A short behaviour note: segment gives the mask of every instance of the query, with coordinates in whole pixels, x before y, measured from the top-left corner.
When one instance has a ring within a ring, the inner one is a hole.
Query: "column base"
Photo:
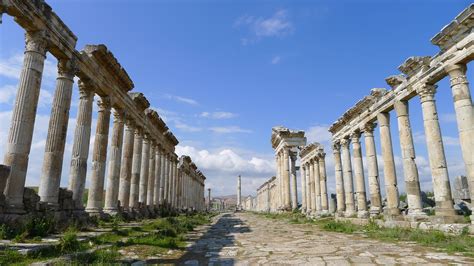
[[[405,220],[412,222],[425,221],[429,220],[429,216],[421,210],[420,209],[414,210],[410,210],[409,208],[408,213],[405,217]]]
[[[371,207],[369,211],[370,217],[375,217],[379,215],[380,215],[381,211],[381,208],[379,207]]]
[[[104,207],[103,212],[110,215],[117,215],[119,212],[120,211],[116,208],[105,208]]]
[[[369,212],[365,210],[362,210],[357,212],[357,217],[360,218],[365,219],[369,218]]]
[[[356,216],[356,212],[353,210],[346,210],[344,213],[344,217],[351,218],[355,216]]]
[[[6,207],[5,212],[7,214],[16,214],[20,215],[25,214],[27,213],[23,205],[11,205]]]

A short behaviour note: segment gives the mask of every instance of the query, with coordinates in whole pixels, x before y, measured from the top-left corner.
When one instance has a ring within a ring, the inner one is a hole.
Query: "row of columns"
[[[133,121],[110,97],[101,95],[98,103],[98,112],[89,188],[86,211],[92,213],[103,212],[115,213],[119,210],[119,206],[125,210],[131,210],[146,206],[152,209],[161,205],[168,205],[174,208],[178,207],[178,188],[187,189],[187,194],[181,195],[188,200],[188,206],[193,201],[200,202],[198,195],[203,195],[203,185],[183,186],[186,181],[178,178],[178,162],[176,154],[165,149],[160,139],[156,139]],[[5,195],[8,211],[12,213],[24,213],[23,195],[40,89],[48,42],[43,32],[27,32],[24,60],[7,143],[4,163],[11,168],[10,176],[0,188]],[[59,206],[59,192],[74,77],[77,71],[75,61],[71,59],[59,59],[56,88],[53,100],[39,189],[40,200],[54,210]],[[89,80],[84,78],[79,81],[79,101],[76,126],[74,137],[68,188],[72,193],[76,209],[83,209],[82,200],[85,188],[91,131],[93,104],[95,89]],[[111,142],[109,147],[109,128],[112,113],[113,123]],[[104,184],[107,177],[107,187],[104,194]],[[147,109],[146,114],[155,112]]]
[[[335,172],[338,214],[350,217],[356,213],[360,217],[367,217],[367,210],[374,216],[382,211],[378,172],[378,167],[373,130],[376,126],[376,122],[370,122],[360,130],[356,130],[349,136],[334,141],[333,147],[335,163]],[[444,149],[435,99],[437,85],[425,84],[415,88],[421,102],[424,128],[433,184],[433,190],[436,204],[435,211],[436,215],[446,221],[453,221],[454,211],[446,159]],[[465,76],[467,66],[459,64],[445,68],[450,78],[463,157],[469,182],[474,188],[474,174],[473,170],[474,160],[474,113],[468,83]],[[409,102],[403,100],[393,103],[397,118],[402,156],[404,178],[407,196],[408,210],[408,218],[413,219],[422,219],[426,216],[422,211],[421,192],[412,133],[409,116]],[[400,215],[399,204],[399,195],[390,127],[390,115],[387,111],[377,114],[377,121],[379,125],[383,164],[384,164],[383,172],[387,202],[385,214],[392,217]],[[365,189],[365,182],[360,144],[360,134],[364,134],[366,153],[366,161],[368,165],[368,177],[371,207],[367,209],[367,201]],[[357,198],[357,211],[354,202],[354,194]],[[351,142],[353,154],[351,159],[350,148]],[[474,190],[471,190],[471,198],[474,198]],[[355,181],[355,192],[353,186],[353,181]]]
[[[179,171],[179,182],[178,189],[176,192],[178,196],[176,203],[178,208],[191,210],[202,211],[206,210],[205,197],[205,188],[204,183],[206,178],[196,167],[193,163],[185,163],[185,158],[186,156],[182,156],[179,162],[180,163],[178,167]]]
[[[318,153],[312,153],[311,156],[302,156],[302,163],[301,179],[302,189],[302,212],[311,215],[319,215],[328,213],[329,209],[327,187],[327,179],[325,159],[325,153],[321,148]]]
[[[277,178],[279,190],[279,209],[287,211],[298,208],[298,202],[296,176],[296,154],[289,149],[291,147],[285,146],[276,152],[277,172]]]

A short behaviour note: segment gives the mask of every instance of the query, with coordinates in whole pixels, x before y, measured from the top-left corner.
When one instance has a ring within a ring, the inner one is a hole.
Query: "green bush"
[[[81,249],[81,245],[77,237],[77,231],[73,228],[69,228],[63,235],[60,239],[59,244],[58,246],[61,253],[67,253],[79,251]]]

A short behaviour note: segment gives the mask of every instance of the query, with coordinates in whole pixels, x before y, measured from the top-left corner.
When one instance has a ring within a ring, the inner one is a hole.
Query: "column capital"
[[[375,127],[376,129],[377,123],[373,122],[369,122],[367,123],[363,126],[363,127],[362,131],[366,134],[373,134]]]
[[[321,159],[324,159],[326,155],[326,153],[324,152],[318,152],[317,156]]]
[[[135,137],[140,136],[140,138],[143,134],[143,131],[141,127],[139,126],[135,126],[135,133],[134,131]]]
[[[112,106],[111,107],[111,102],[110,97],[107,96],[103,97],[101,96],[97,103],[99,108],[99,112],[107,110],[110,110]]]
[[[79,95],[80,99],[91,97],[89,96],[94,93],[93,85],[90,79],[79,79],[78,85],[79,89]]]
[[[342,148],[349,148],[349,146],[350,142],[351,142],[349,138],[343,138],[340,142]]]
[[[114,118],[113,122],[116,123],[124,123],[125,121],[125,114],[123,110],[122,109],[114,108],[113,111],[113,116]]]
[[[350,136],[351,139],[353,143],[359,142],[360,137],[361,135],[361,131],[358,129],[357,129],[351,133]]]
[[[416,88],[416,91],[417,93],[420,97],[422,101],[428,100],[432,99],[437,91],[437,86],[435,85],[428,84],[424,84]]]
[[[44,56],[46,55],[46,51],[48,44],[48,42],[45,31],[35,31],[33,32],[26,32],[25,35],[25,51],[30,52],[35,52],[40,54]]]
[[[340,140],[334,140],[332,144],[333,153],[340,153],[340,151],[341,145]]]
[[[450,77],[450,81],[451,87],[462,84],[468,84],[468,81],[466,77],[467,66],[464,64],[455,64],[444,67],[446,71]]]
[[[59,59],[57,64],[58,70],[58,78],[64,78],[73,81],[74,77],[76,74],[78,70],[76,61],[75,57],[71,59]]]
[[[403,100],[396,100],[394,103],[394,108],[398,117],[403,116],[408,116],[408,102]]]

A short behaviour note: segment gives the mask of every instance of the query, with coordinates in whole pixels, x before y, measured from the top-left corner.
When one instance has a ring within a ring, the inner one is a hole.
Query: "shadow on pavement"
[[[211,225],[202,235],[198,232],[190,233],[189,241],[194,242],[190,247],[186,248],[186,252],[181,257],[174,259],[158,259],[145,261],[148,264],[160,264],[183,265],[234,265],[234,258],[237,254],[238,247],[235,242],[234,234],[237,234],[251,232],[250,228],[239,218],[229,212],[221,216],[218,221]]]

